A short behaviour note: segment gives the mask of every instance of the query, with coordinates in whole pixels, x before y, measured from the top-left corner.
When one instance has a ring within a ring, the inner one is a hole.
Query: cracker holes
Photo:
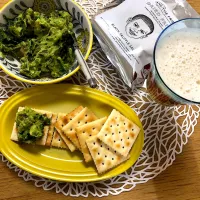
[[[115,139],[114,142],[115,143],[116,143]]]
[[[119,131],[119,134],[121,134],[121,131]]]
[[[98,154],[99,155],[100,155],[99,151]]]
[[[128,137],[127,139],[129,140],[131,138]]]
[[[134,128],[131,130],[134,131]]]
[[[82,132],[85,133],[85,131]]]
[[[93,130],[95,130],[95,127],[93,127]]]
[[[109,126],[112,128],[112,125]]]
[[[123,146],[122,148],[124,149],[126,147]]]
[[[70,128],[70,132],[71,131],[74,129]]]
[[[102,147],[103,147],[103,145],[99,145]]]
[[[105,155],[105,158],[107,158],[107,155]]]
[[[120,140],[123,141],[123,139]]]
[[[85,114],[85,118],[86,117],[89,115]]]
[[[97,143],[93,142],[93,146],[94,145]]]
[[[59,143],[61,140],[62,139],[58,139]]]
[[[110,150],[108,147],[107,150]]]
[[[89,136],[91,137],[93,135],[90,134]]]
[[[119,124],[116,125],[119,126]]]
[[[87,121],[84,123],[87,124]]]
[[[127,132],[128,132],[128,130],[124,131]]]
[[[111,159],[114,160],[114,158]]]
[[[70,122],[72,119],[73,118],[70,118]]]
[[[104,163],[101,164],[104,165]]]
[[[126,125],[125,121],[124,124],[125,125]]]
[[[107,134],[104,135],[107,136]]]
[[[111,134],[114,135],[114,133]]]
[[[78,124],[80,124],[80,121],[78,121]]]

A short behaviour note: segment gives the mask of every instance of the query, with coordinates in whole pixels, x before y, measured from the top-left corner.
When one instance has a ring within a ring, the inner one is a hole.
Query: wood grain
[[[129,192],[125,192],[117,196],[113,196],[105,197],[105,199],[111,199],[120,200],[122,199],[127,200],[131,199],[148,200],[200,200],[200,133],[200,119],[195,129],[195,133],[191,137],[188,144],[185,146],[182,154],[178,155],[173,165],[165,170],[165,171],[155,178],[147,183],[138,185],[133,190]],[[17,177],[17,173],[7,167],[4,163],[0,162],[0,200],[35,200],[39,199],[46,200],[63,199],[68,200],[73,198],[69,197],[66,197],[61,194],[56,194],[55,191],[45,191],[41,188],[38,188],[34,186],[33,182],[26,182],[21,178]],[[200,14],[200,0],[188,0],[188,1]],[[0,7],[2,7],[9,0],[0,0]],[[90,197],[87,199],[93,199],[96,197]],[[80,200],[86,199],[84,198],[77,198]]]

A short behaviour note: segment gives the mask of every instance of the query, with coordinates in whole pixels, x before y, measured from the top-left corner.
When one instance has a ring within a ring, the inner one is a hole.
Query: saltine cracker
[[[94,161],[96,167],[99,174],[101,174],[117,166],[128,159],[129,159],[129,156],[125,157],[113,150],[97,138],[97,136],[92,136],[94,137],[90,137],[86,142],[92,157]]]
[[[86,140],[90,137],[98,134],[105,122],[107,118],[108,117],[104,117],[104,118],[99,119],[84,125],[80,126],[75,129],[78,137],[79,142],[81,147],[81,151],[83,154],[85,162],[89,162],[93,159],[92,158],[90,154],[89,150],[86,144]]]
[[[127,156],[135,141],[140,131],[140,128],[134,123],[125,117],[117,111],[114,108],[101,130],[98,134],[97,137],[106,144],[114,150],[116,151],[125,157]]]
[[[56,129],[54,132],[53,138],[51,144],[52,147],[55,147],[64,149],[68,149],[68,147],[60,136],[60,135]]]
[[[93,121],[97,119],[97,117],[93,114],[94,113],[87,108],[86,106],[82,111],[78,114],[66,125],[62,129],[65,134],[73,143],[78,149],[81,149],[78,138],[77,137],[75,129],[77,127],[88,123]]]

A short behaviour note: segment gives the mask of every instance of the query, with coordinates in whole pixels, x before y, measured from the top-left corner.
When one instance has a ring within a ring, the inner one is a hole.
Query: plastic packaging
[[[116,7],[111,9],[96,16],[92,21],[95,36],[96,36],[102,48],[106,55],[126,84],[131,88],[139,87],[143,85],[150,71],[150,64],[152,57],[155,43],[158,37],[163,30],[172,23],[180,19],[200,17],[199,15],[186,1],[182,0],[126,0]]]

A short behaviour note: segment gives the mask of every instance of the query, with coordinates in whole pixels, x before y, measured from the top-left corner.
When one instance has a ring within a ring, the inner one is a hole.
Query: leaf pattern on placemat
[[[122,192],[131,190],[138,184],[144,183],[158,175],[168,167],[173,164],[177,154],[181,153],[185,144],[187,144],[189,138],[193,132],[199,116],[200,108],[199,106],[188,106],[166,107],[153,102],[144,88],[137,89],[133,91],[128,88],[127,87],[120,78],[115,70],[99,47],[98,43],[94,43],[92,52],[87,62],[98,83],[98,89],[106,92],[118,97],[126,103],[137,112],[143,124],[145,132],[145,142],[143,150],[138,160],[132,167],[122,174],[119,175],[108,180],[95,183],[64,183],[56,181],[53,181],[36,176],[20,169],[11,163],[1,154],[0,155],[2,161],[6,163],[9,168],[15,171],[18,175],[26,181],[33,181],[36,187],[41,187],[45,190],[53,190],[57,193],[61,193],[64,195],[77,197],[79,196],[86,197],[90,195],[101,197],[111,195],[116,195]],[[18,91],[31,86],[31,85],[20,82],[10,77],[0,70],[0,105],[6,99]],[[86,0],[88,1],[79,0],[79,2],[92,17],[99,8],[104,7],[111,0]],[[75,75],[64,82],[82,85],[88,85],[84,75],[80,70]]]
[[[32,86],[26,83],[22,82],[21,82],[11,77],[3,72],[0,68],[0,100],[5,100],[11,96],[12,95],[19,91],[23,90],[23,89]],[[0,104],[4,102],[2,101],[1,101]]]

